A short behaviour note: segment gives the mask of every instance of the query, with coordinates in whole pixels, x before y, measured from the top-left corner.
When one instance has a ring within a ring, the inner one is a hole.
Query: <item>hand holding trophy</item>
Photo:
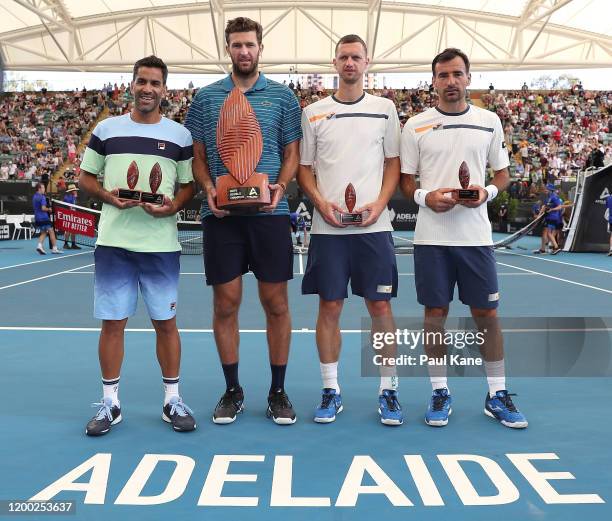
[[[368,211],[360,212],[353,212],[357,201],[355,188],[350,182],[345,189],[345,204],[348,211],[346,212],[335,212],[337,220],[343,225],[359,225],[368,217],[369,213]]]
[[[480,197],[480,193],[478,189],[469,189],[470,183],[470,175],[469,168],[466,162],[464,160],[459,167],[458,175],[460,184],[462,188],[454,191],[454,197],[458,202],[471,201],[478,201]]]
[[[162,171],[159,163],[155,163],[151,170],[149,178],[149,185],[152,192],[143,192],[135,189],[139,178],[139,170],[136,162],[132,161],[129,166],[127,172],[127,179],[128,189],[118,189],[118,198],[123,200],[136,201],[144,203],[149,203],[161,206],[164,202],[164,195],[156,193],[162,182]]]

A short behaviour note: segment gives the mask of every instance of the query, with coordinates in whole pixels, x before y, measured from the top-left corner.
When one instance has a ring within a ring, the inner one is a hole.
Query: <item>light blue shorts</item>
[[[106,320],[121,320],[132,316],[136,311],[139,287],[151,320],[169,320],[175,316],[176,312],[180,266],[180,252],[168,252],[148,253],[132,252],[121,248],[102,246],[96,246],[95,253],[94,313],[95,318]]]

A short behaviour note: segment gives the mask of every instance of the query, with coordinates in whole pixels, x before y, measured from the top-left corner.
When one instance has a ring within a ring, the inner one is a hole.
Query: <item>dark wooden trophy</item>
[[[271,201],[268,174],[254,172],[263,152],[263,140],[261,130],[254,111],[246,97],[236,86],[226,99],[221,109],[217,129],[217,147],[221,158],[229,173],[216,178],[217,207],[237,214],[257,212]]]
[[[466,162],[464,160],[460,166],[458,174],[460,184],[462,188],[455,190],[455,198],[459,201],[471,201],[478,200],[480,196],[478,189],[468,189],[470,182],[470,175],[469,168]]]
[[[345,204],[348,211],[346,212],[336,212],[336,216],[339,222],[344,225],[357,225],[362,223],[368,216],[369,212],[352,212],[356,204],[356,194],[354,186],[350,182],[345,189]]]
[[[127,176],[127,182],[129,189],[118,189],[118,197],[121,199],[131,200],[158,205],[163,205],[165,195],[156,193],[162,182],[162,171],[159,163],[155,163],[151,170],[149,178],[149,185],[152,192],[143,192],[135,189],[139,178],[139,170],[135,161],[132,161],[128,167]]]

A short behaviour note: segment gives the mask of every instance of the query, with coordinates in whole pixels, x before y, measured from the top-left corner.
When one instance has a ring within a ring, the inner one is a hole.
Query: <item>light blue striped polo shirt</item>
[[[81,165],[81,170],[97,175],[104,174],[103,187],[109,191],[118,188],[128,188],[128,169],[137,172],[135,189],[150,192],[153,170],[161,172],[161,182],[156,192],[174,199],[175,183],[184,184],[193,182],[192,169],[193,148],[190,133],[181,125],[163,116],[158,123],[146,124],[134,122],[129,114],[106,119],[97,124],[87,145]],[[117,247],[136,252],[168,252],[181,250],[178,238],[176,216],[155,217],[145,212],[141,206],[121,209],[104,203],[99,224],[97,245]]]
[[[244,93],[252,107],[259,123],[263,137],[263,153],[255,171],[267,174],[271,184],[276,183],[282,164],[284,146],[302,138],[301,123],[301,111],[296,97],[287,86],[268,79],[261,72],[257,81],[252,88]],[[229,74],[227,77],[199,90],[192,102],[186,118],[185,125],[192,135],[193,139],[205,145],[209,170],[214,183],[218,176],[229,174],[218,153],[216,132],[221,106],[235,85]],[[273,213],[260,213],[255,215],[289,215],[288,202],[284,196]],[[207,204],[204,200],[200,211],[202,219],[211,214]]]

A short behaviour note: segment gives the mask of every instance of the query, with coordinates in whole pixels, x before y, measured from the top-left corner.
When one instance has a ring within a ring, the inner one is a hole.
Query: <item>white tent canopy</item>
[[[429,70],[432,57],[447,46],[459,47],[469,55],[475,70],[502,70],[612,67],[612,2],[608,0],[442,0],[435,1],[361,0],[328,2],[321,0],[284,1],[280,0],[59,0],[0,0],[0,52],[6,70],[129,71],[135,61],[146,55],[155,54],[163,58],[173,72],[194,73],[218,73],[226,71],[229,60],[225,53],[224,28],[227,20],[244,15],[261,22],[264,28],[264,51],[260,64],[267,73],[308,72],[329,73],[335,43],[343,35],[356,32],[367,41],[372,62],[370,72],[416,72]]]

